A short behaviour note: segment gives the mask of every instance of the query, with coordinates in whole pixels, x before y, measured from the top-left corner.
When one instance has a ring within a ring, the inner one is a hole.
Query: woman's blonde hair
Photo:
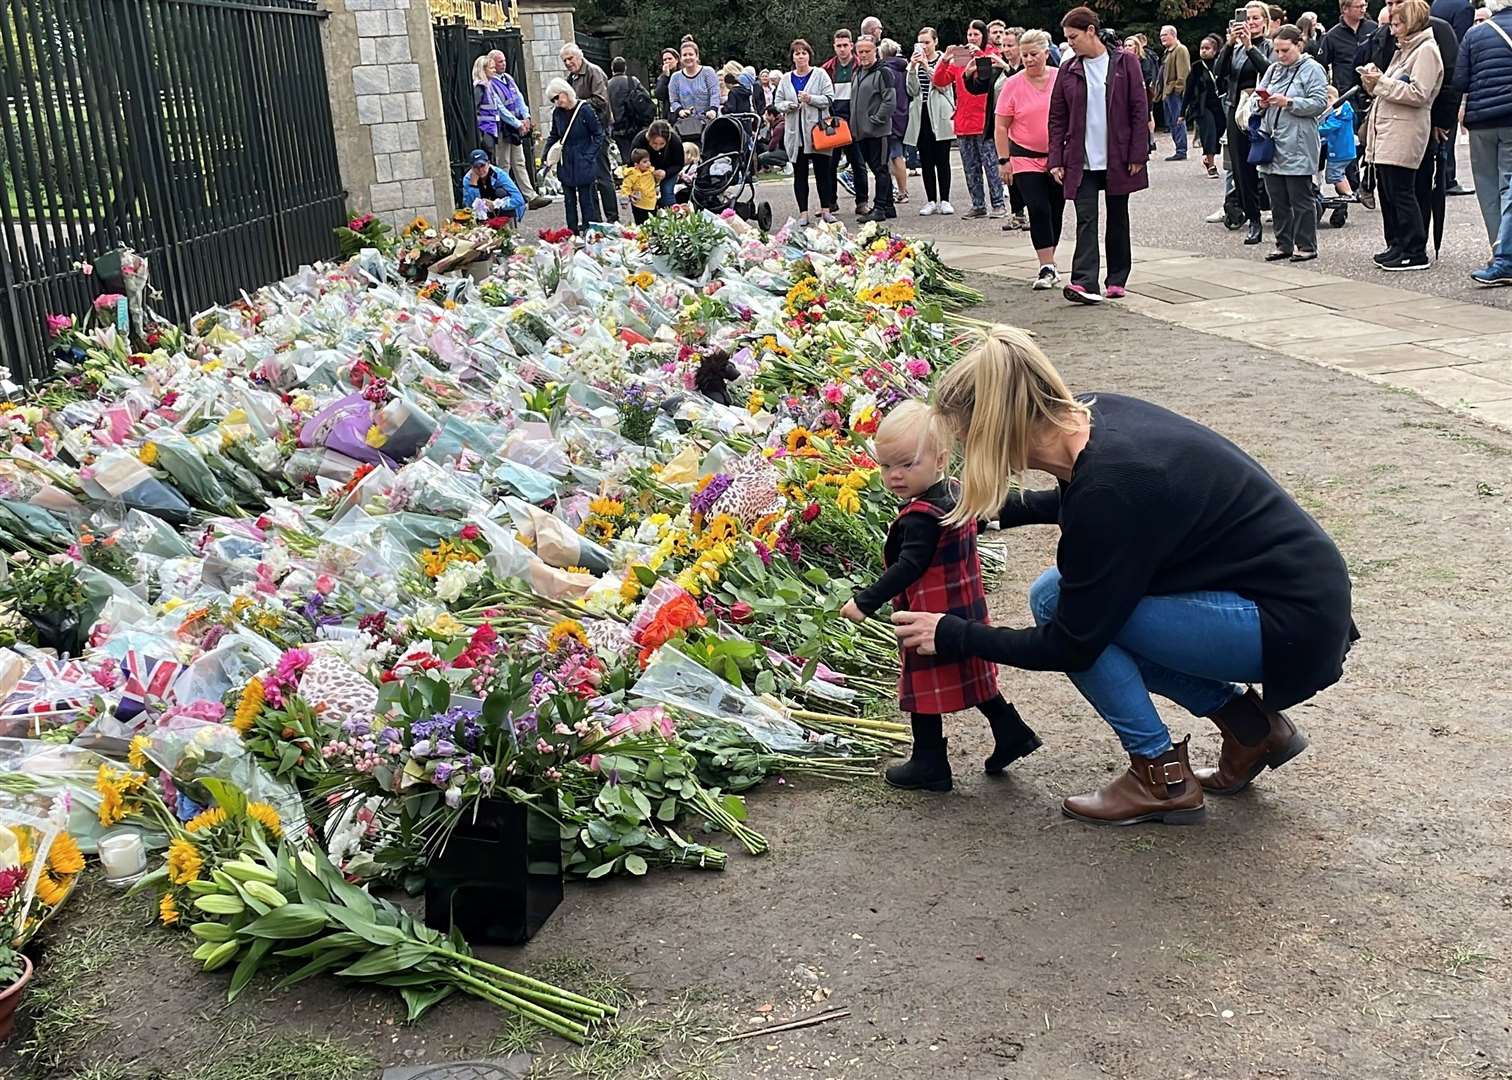
[[[1401,0],[1392,12],[1402,20],[1404,33],[1414,34],[1420,31],[1428,25],[1431,11],[1429,4],[1423,0]]]
[[[1021,49],[1027,47],[1048,51],[1051,43],[1051,37],[1047,32],[1037,29],[1030,29],[1019,36],[1019,44]]]
[[[884,442],[908,445],[910,439],[914,440],[916,458],[929,450],[936,452],[948,451],[952,445],[953,439],[943,416],[923,401],[910,399],[898,404],[882,419],[874,435],[874,446]]]
[[[1259,9],[1262,15],[1264,25],[1268,28],[1271,23],[1271,15],[1270,6],[1257,0],[1251,0],[1244,6],[1247,13],[1250,9]]]
[[[474,84],[480,84],[487,83],[490,77],[488,69],[490,60],[488,54],[479,56],[475,61],[472,70],[472,80]]]
[[[985,331],[967,355],[950,367],[935,385],[933,407],[962,442],[961,499],[948,521],[952,523],[995,516],[1028,466],[1030,440],[1047,425],[1069,432],[1091,411],[1086,404],[1075,399],[1063,379],[1026,330],[998,324]]]

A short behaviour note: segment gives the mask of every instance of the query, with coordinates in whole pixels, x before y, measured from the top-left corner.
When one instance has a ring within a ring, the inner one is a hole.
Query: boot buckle
[[[1151,786],[1163,784],[1167,787],[1184,782],[1184,778],[1181,763],[1177,761],[1169,761],[1158,766],[1154,763],[1147,765],[1148,779]]]

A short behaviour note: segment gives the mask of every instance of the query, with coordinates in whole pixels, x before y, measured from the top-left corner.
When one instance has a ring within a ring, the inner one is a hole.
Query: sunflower
[[[546,642],[548,651],[555,651],[569,638],[576,640],[584,647],[588,647],[588,640],[581,624],[575,620],[564,619],[552,626],[548,632]]]
[[[276,840],[282,836],[282,826],[278,811],[271,805],[264,802],[252,802],[247,805],[246,810],[247,816],[261,825],[270,838]]]
[[[50,872],[62,878],[79,873],[84,867],[84,858],[77,844],[68,833],[58,833],[48,851],[47,867]]]
[[[35,895],[38,901],[49,907],[56,907],[67,898],[71,890],[72,878],[64,881],[59,881],[50,873],[44,870],[37,878]]]
[[[788,452],[797,455],[811,455],[815,453],[816,449],[813,444],[813,434],[809,429],[802,427],[795,427],[787,434],[786,445]]]
[[[166,863],[169,879],[175,884],[186,884],[197,879],[203,866],[203,859],[197,847],[191,842],[182,838],[176,838],[170,842]]]
[[[145,735],[137,735],[132,738],[128,752],[128,763],[134,769],[143,770],[147,768],[146,750],[150,745],[150,738]]]
[[[191,818],[185,825],[186,832],[196,833],[218,827],[226,822],[226,814],[220,807],[214,807],[205,810]]]
[[[159,909],[159,918],[161,923],[166,926],[178,924],[181,916],[174,896],[170,893],[165,893],[160,900]]]
[[[122,790],[109,766],[102,763],[98,771],[95,786],[101,797],[98,815],[101,825],[108,826],[118,823],[125,817],[126,808]]]
[[[262,709],[265,694],[263,682],[259,677],[253,677],[246,686],[238,702],[234,715],[232,725],[238,733],[244,735],[251,729]]]
[[[605,517],[618,517],[624,514],[624,505],[623,501],[603,496],[599,496],[591,500],[589,504],[590,513]]]

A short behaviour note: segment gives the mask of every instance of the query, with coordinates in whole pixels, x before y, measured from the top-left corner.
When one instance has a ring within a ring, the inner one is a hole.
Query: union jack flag
[[[33,660],[30,668],[0,705],[0,716],[9,717],[71,712],[86,708],[100,688],[83,661],[42,658]]]
[[[117,709],[117,718],[128,721],[144,709],[149,699],[161,701],[170,698],[173,684],[184,666],[175,660],[156,658],[129,648],[122,662],[123,672],[126,678],[122,688],[122,697]]]

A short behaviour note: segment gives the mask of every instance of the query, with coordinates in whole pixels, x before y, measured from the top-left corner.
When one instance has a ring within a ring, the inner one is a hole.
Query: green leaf
[[[634,876],[642,876],[647,872],[648,864],[642,856],[632,853],[625,856],[624,864],[627,871]]]
[[[633,570],[640,584],[647,587],[653,586],[657,580],[657,574],[644,565],[634,565]]]
[[[408,1007],[407,1022],[413,1022],[421,1018],[425,1012],[451,994],[455,988],[449,983],[425,989],[414,987],[401,988],[401,996]]]
[[[775,695],[777,690],[776,682],[773,672],[769,670],[762,670],[756,677],[754,685],[755,692],[759,695]]]
[[[349,954],[338,951],[331,951],[317,957],[279,980],[275,985],[275,989],[284,989],[312,976],[320,974],[346,962]]]
[[[348,931],[339,931],[322,936],[304,944],[287,949],[280,950],[277,955],[292,958],[306,957],[326,952],[365,950],[370,943],[360,936]]]
[[[367,957],[337,972],[338,976],[367,977],[406,970],[428,958],[431,954],[428,949],[414,942],[404,941],[398,944],[371,952]]]
[[[208,791],[217,805],[233,818],[244,815],[247,803],[246,795],[236,786],[219,778],[208,777],[199,779],[200,784]]]
[[[233,974],[228,991],[228,1002],[233,1002],[255,975],[262,960],[273,947],[274,942],[269,940],[260,940],[253,943],[247,952],[241,959]]]
[[[677,800],[675,796],[668,796],[661,801],[657,811],[656,816],[659,821],[670,823],[676,819],[677,813]]]
[[[326,927],[329,919],[321,909],[301,903],[290,903],[266,913],[239,931],[241,935],[276,940],[287,940],[307,937]]]
[[[324,906],[328,913],[353,933],[372,944],[380,946],[394,946],[405,940],[405,935],[395,927],[382,926],[364,919],[357,913],[339,904],[327,903]]]
[[[590,880],[601,878],[609,875],[613,873],[619,860],[615,859],[599,864],[587,873],[586,878]]]

